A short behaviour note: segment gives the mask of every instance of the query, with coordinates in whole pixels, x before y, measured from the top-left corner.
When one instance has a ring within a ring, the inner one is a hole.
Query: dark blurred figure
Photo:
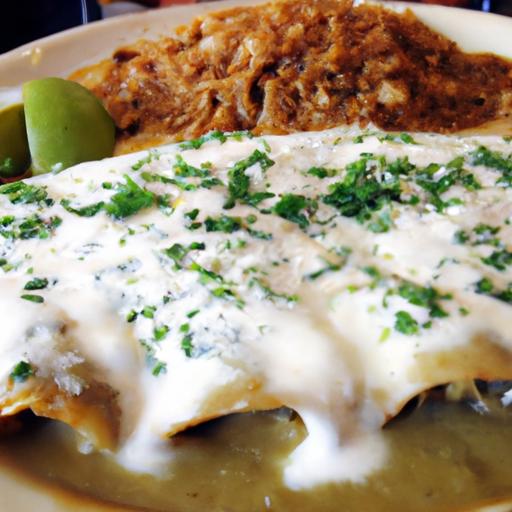
[[[512,16],[512,0],[494,0],[490,3],[492,3],[492,12],[496,12],[496,13],[505,15]]]
[[[100,18],[101,12],[96,0],[2,0],[0,10],[0,54],[28,42],[69,28],[96,20]]]

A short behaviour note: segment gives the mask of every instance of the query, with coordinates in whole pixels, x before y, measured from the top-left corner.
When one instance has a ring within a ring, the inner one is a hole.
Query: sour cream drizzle
[[[119,411],[116,456],[121,464],[135,471],[163,471],[173,456],[165,438],[189,426],[229,413],[288,406],[298,411],[310,434],[285,463],[284,479],[292,489],[341,479],[359,481],[386,462],[386,446],[378,434],[381,425],[418,392],[456,378],[511,378],[485,361],[489,350],[510,350],[512,287],[512,181],[511,144],[502,138],[394,134],[337,129],[322,132],[260,138],[216,134],[204,140],[77,166],[59,174],[27,180],[22,191],[0,189],[0,309],[2,315],[0,373],[4,415],[52,396],[41,396],[41,383],[51,383],[65,396],[77,397],[102,385],[113,391],[97,401],[115,401]],[[462,353],[455,365],[450,357],[441,372],[436,356]],[[476,346],[482,353],[480,365],[464,357]],[[93,429],[77,420],[74,426],[95,440]]]

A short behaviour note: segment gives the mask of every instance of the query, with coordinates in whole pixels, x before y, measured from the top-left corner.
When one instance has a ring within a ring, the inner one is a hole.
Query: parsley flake
[[[406,311],[400,311],[395,314],[395,323],[394,328],[399,332],[406,335],[413,335],[418,334],[419,330],[419,326],[417,321]]]
[[[76,208],[71,206],[71,202],[67,199],[62,199],[60,202],[61,206],[67,211],[82,217],[92,217],[96,215],[100,211],[104,208],[105,203],[103,201],[96,203],[83,207]]]
[[[33,294],[24,294],[20,296],[22,297],[21,298],[30,302],[36,303],[40,303],[39,304],[44,302],[44,298],[42,296]]]
[[[50,207],[53,203],[53,200],[49,198],[45,187],[42,187],[34,185],[29,185],[22,181],[17,181],[0,186],[0,194],[6,195],[11,203],[16,204],[24,204],[39,203]]]
[[[307,228],[310,223],[308,218],[304,212],[313,213],[317,210],[318,206],[316,202],[301,195],[289,194],[283,194],[280,199],[272,208],[272,212],[287,220],[288,220],[297,224],[303,229]]]
[[[112,196],[110,201],[104,207],[108,214],[117,219],[122,219],[137,213],[141,210],[152,206],[155,201],[155,197],[153,193],[141,187],[136,183],[127,175],[124,175],[126,183],[118,185],[117,190],[118,192]]]
[[[245,171],[254,165],[259,164],[263,172],[276,163],[270,159],[266,153],[256,149],[250,156],[237,162],[228,172],[229,181],[228,184],[228,191],[229,195],[223,207],[227,209],[233,208],[237,200],[254,206],[267,198],[274,197],[274,194],[269,192],[262,192],[250,193],[250,178],[246,175]]]
[[[37,278],[37,277],[27,282],[24,287],[24,290],[38,290],[46,288],[49,284],[48,279],[44,278]]]
[[[155,327],[153,331],[153,335],[154,339],[158,342],[163,340],[166,337],[170,330],[168,326],[164,324],[164,325],[159,326]]]
[[[157,361],[153,367],[151,372],[153,376],[157,377],[161,374],[167,372],[167,365],[166,363],[161,361]]]
[[[14,367],[10,374],[10,379],[14,382],[21,383],[26,381],[30,377],[35,374],[34,370],[28,362],[24,361],[20,361]]]
[[[207,217],[204,223],[207,232],[214,232],[216,231],[226,233],[232,233],[241,229],[242,225],[241,219],[237,217],[233,217],[222,215],[216,218],[211,217]]]

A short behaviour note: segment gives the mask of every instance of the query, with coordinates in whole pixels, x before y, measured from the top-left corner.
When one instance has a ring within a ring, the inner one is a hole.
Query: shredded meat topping
[[[102,101],[116,122],[121,145],[133,148],[154,143],[196,137],[214,129],[225,131],[250,130],[257,134],[318,130],[344,124],[372,122],[383,129],[396,130],[451,132],[477,126],[487,121],[509,115],[512,108],[512,63],[489,54],[469,55],[462,52],[455,43],[429,29],[409,11],[402,14],[374,5],[353,6],[350,0],[284,0],[259,6],[236,8],[199,17],[188,26],[179,28],[175,36],[154,41],[142,40],[116,51],[110,59],[75,73],[71,78],[91,89]]]

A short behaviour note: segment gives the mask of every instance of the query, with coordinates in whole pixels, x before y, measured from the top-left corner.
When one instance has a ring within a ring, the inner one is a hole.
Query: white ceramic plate
[[[23,81],[46,76],[66,76],[76,69],[110,55],[118,47],[142,37],[155,38],[170,32],[179,25],[186,23],[199,14],[232,6],[256,4],[256,0],[225,0],[225,1],[182,6],[124,16],[87,25],[36,41],[0,56],[0,87],[19,86]],[[457,42],[466,52],[492,52],[512,59],[512,18],[458,9],[436,6],[389,2],[387,6],[400,10],[410,7],[423,22]],[[116,507],[91,501],[61,489],[52,489],[47,484],[0,467],[0,511],[36,512],[101,512],[126,511],[126,507]],[[499,504],[490,504],[479,512],[512,512],[511,502]]]

